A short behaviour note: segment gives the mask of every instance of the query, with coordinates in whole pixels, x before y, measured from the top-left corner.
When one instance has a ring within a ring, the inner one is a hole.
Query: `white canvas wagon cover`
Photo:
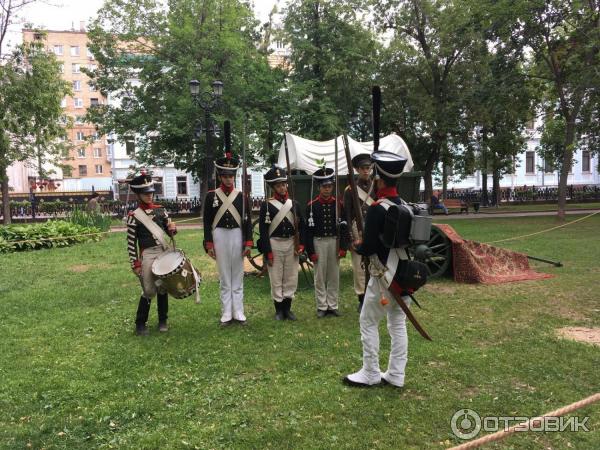
[[[335,169],[335,140],[323,141],[313,141],[292,134],[286,133],[291,169],[302,170],[311,175],[320,168],[316,161],[324,158],[327,168]],[[414,164],[409,150],[402,138],[395,134],[391,134],[380,139],[379,149],[397,154],[407,159],[407,163],[404,168],[404,173],[412,170]],[[361,153],[371,154],[373,150],[373,142],[359,142],[348,137],[351,158]],[[336,138],[338,146],[338,171],[340,175],[346,175],[348,171],[342,137],[340,136]],[[285,168],[286,162],[284,141],[280,147],[277,166]]]

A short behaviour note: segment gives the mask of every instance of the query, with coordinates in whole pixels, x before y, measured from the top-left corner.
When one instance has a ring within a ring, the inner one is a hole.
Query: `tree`
[[[10,212],[7,167],[17,161],[37,160],[40,171],[45,161],[53,162],[64,157],[67,149],[65,124],[61,102],[65,95],[70,93],[70,86],[61,78],[59,64],[54,56],[45,51],[42,40],[29,43],[25,43],[14,50],[0,66],[0,178],[2,182],[3,214],[5,224],[10,223]]]
[[[384,61],[384,85],[391,99],[386,110],[396,113],[394,120],[396,129],[409,143],[416,165],[424,171],[425,197],[430,199],[432,192],[432,173],[440,160],[449,163],[452,158],[450,142],[460,140],[463,115],[465,83],[470,77],[460,72],[469,70],[471,49],[480,41],[478,22],[471,0],[374,0],[375,22],[380,30],[392,30],[394,34]]]
[[[250,139],[249,155],[267,153],[272,147],[272,132],[282,121],[276,119],[278,108],[268,106],[281,95],[282,74],[269,68],[265,53],[258,50],[259,36],[252,10],[246,2],[239,0],[173,0],[165,9],[159,0],[134,0],[129,2],[107,0],[90,29],[90,47],[99,62],[99,69],[90,75],[94,84],[104,93],[109,94],[114,101],[90,111],[89,118],[96,123],[104,134],[115,133],[122,141],[135,137],[136,159],[142,163],[156,165],[174,164],[176,168],[187,170],[202,182],[201,189],[206,193],[216,151],[203,138],[194,140],[194,128],[203,121],[203,112],[194,106],[189,91],[188,82],[193,79],[200,79],[202,91],[210,90],[213,79],[224,82],[222,103],[215,116],[218,124],[226,117],[232,122],[234,148],[240,148],[244,126]]]
[[[599,140],[600,132],[598,117],[600,74],[600,3],[596,0],[536,0],[525,2],[514,0],[490,1],[490,6],[504,11],[510,18],[504,27],[507,32],[507,41],[518,48],[531,52],[535,63],[530,74],[543,82],[546,118],[545,134],[541,147],[552,148],[559,171],[558,202],[558,218],[564,221],[568,175],[571,170],[574,152],[577,146],[588,146],[593,151],[597,149],[592,146]]]
[[[488,205],[487,184],[488,174],[491,170],[493,178],[493,204],[499,205],[500,181],[502,175],[512,172],[515,157],[525,149],[526,141],[525,129],[526,123],[533,115],[535,98],[530,83],[527,79],[522,54],[503,45],[489,33],[486,39],[482,40],[476,58],[478,62],[465,103],[468,127],[464,144],[467,150],[474,148],[477,152],[476,165],[481,171],[482,179],[482,204]],[[471,158],[470,152],[466,150],[464,157]]]
[[[348,0],[302,0],[289,3],[285,11],[284,28],[284,38],[291,48],[289,83],[290,94],[296,106],[288,116],[290,128],[305,137],[320,140],[331,139],[349,126],[353,116],[358,116],[361,123],[352,125],[358,130],[370,129],[371,88],[378,71],[378,58],[381,47],[361,19],[360,2]]]

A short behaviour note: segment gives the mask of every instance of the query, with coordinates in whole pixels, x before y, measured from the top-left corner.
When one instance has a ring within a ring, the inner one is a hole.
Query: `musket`
[[[336,255],[339,255],[340,245],[340,212],[338,196],[339,191],[339,187],[338,160],[338,146],[337,137],[335,137],[335,165],[334,163],[335,171],[335,196],[334,196],[336,204],[335,214],[336,234]]]
[[[351,193],[354,218],[360,238],[364,237],[364,225],[362,211],[357,189],[356,181],[352,172],[352,163],[347,134],[345,132],[342,136],[348,170],[348,177]],[[369,259],[363,256],[362,259],[365,270],[365,286],[367,286],[370,278],[369,269]]]
[[[291,176],[291,169],[287,139],[287,133],[284,133],[284,144],[286,161],[286,165],[287,175],[289,178],[288,188],[289,196],[292,202],[292,211],[294,223],[294,249],[295,253],[298,250],[300,242],[299,241],[298,217],[297,217],[295,205],[295,200],[294,185]]]
[[[373,131],[373,151],[375,152],[379,150],[380,132],[380,123],[381,101],[381,90],[379,86],[373,86],[372,91],[372,99],[373,109],[372,113]]]

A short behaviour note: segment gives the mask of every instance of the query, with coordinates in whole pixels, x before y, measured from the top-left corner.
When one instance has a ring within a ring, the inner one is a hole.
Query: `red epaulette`
[[[209,190],[208,193],[213,193],[217,190],[215,189],[211,190]]]
[[[370,206],[376,206],[380,204],[381,204],[382,199],[379,199],[373,202],[372,203]]]
[[[128,214],[128,216],[134,216],[135,211],[129,211]]]

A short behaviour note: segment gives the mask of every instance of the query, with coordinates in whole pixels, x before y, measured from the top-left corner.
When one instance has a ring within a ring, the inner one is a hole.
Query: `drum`
[[[169,250],[159,256],[152,264],[152,273],[158,278],[160,283],[167,291],[171,295],[175,298],[180,299],[185,298],[191,295],[196,291],[201,280],[200,274],[194,268],[191,263],[186,257],[182,250],[177,249],[175,250]]]

